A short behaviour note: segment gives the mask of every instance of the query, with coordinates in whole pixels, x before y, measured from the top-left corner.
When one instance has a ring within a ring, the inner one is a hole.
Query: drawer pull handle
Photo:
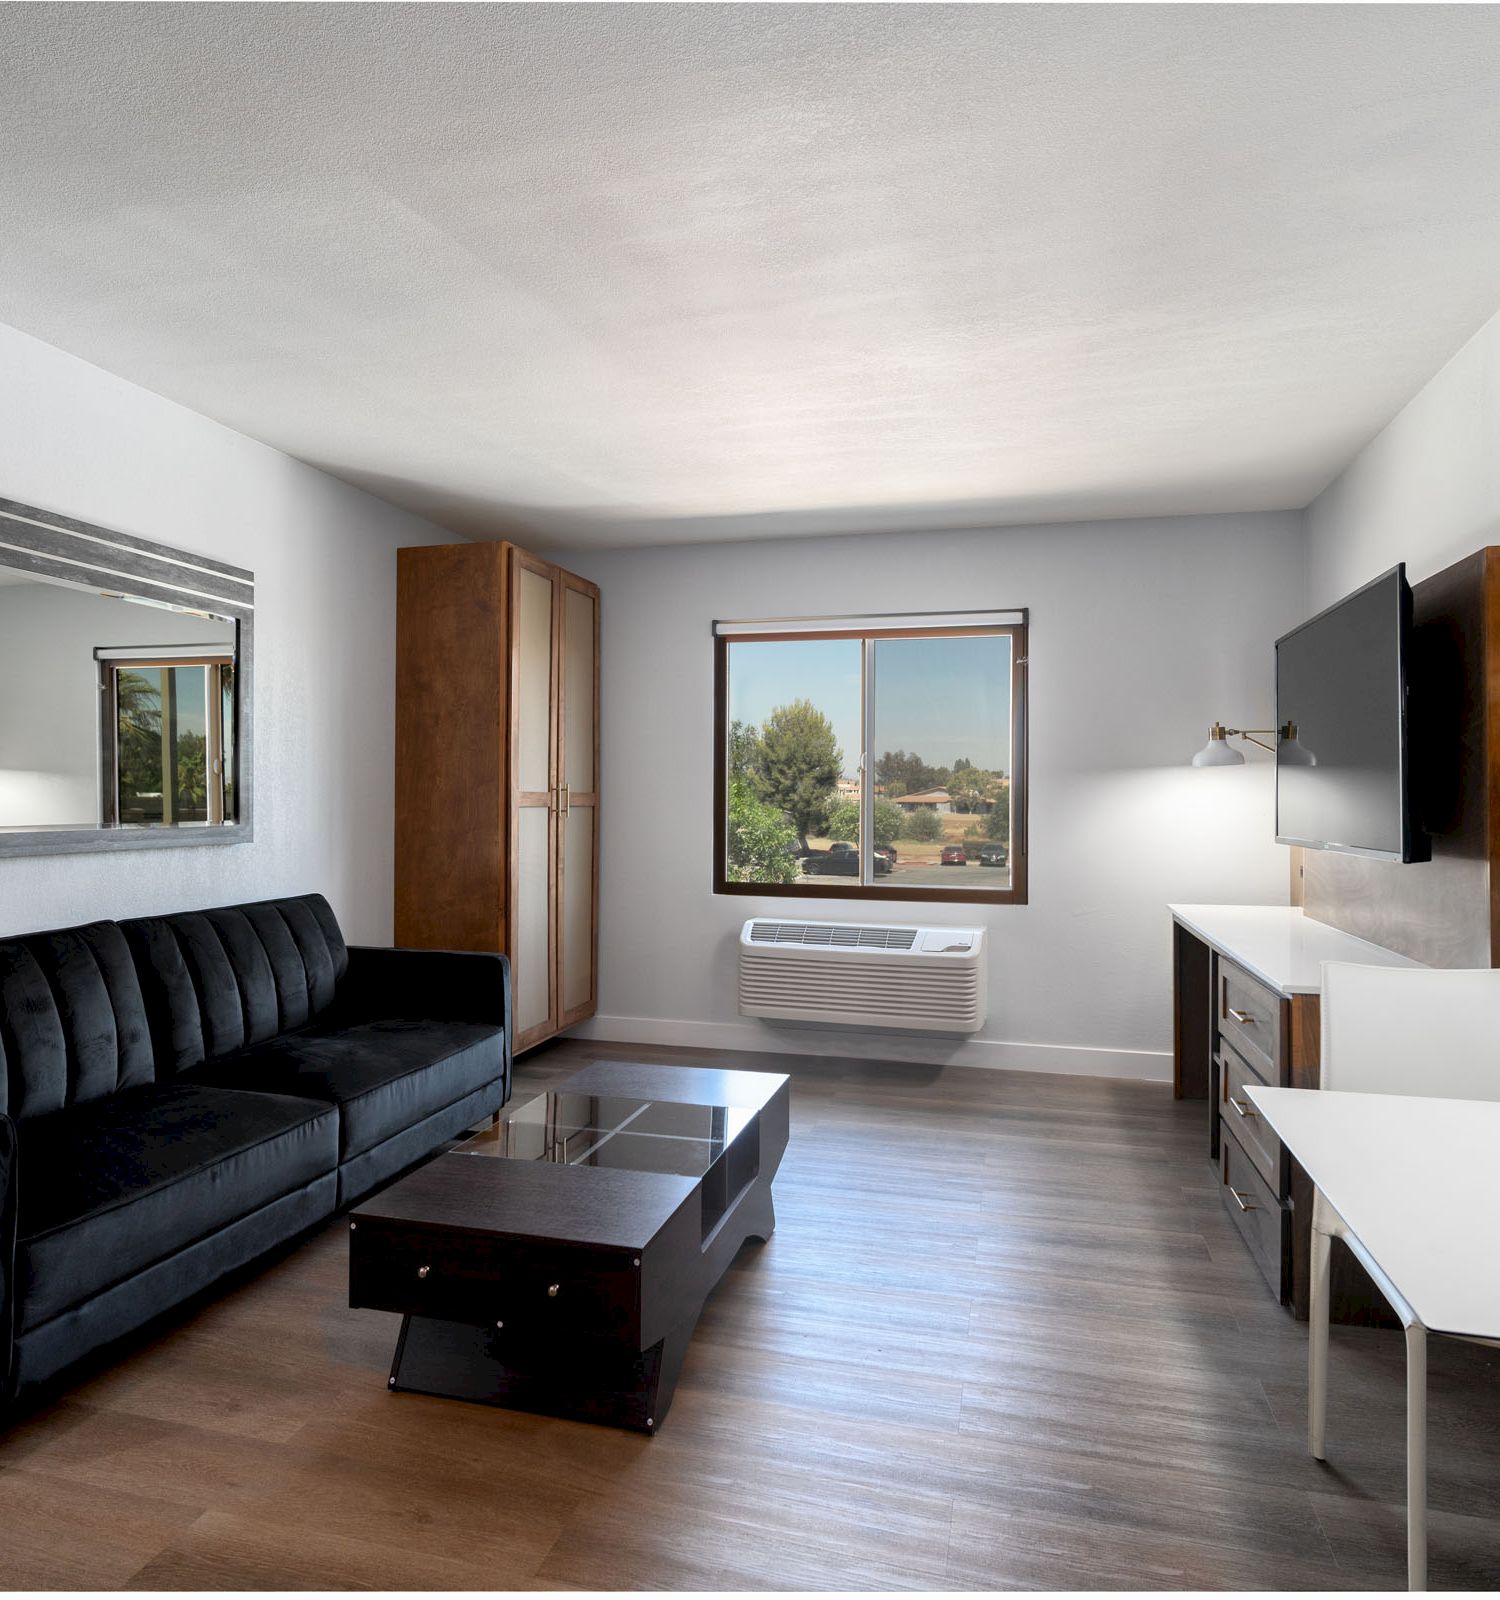
[[[1231,1184],[1228,1191],[1242,1212],[1252,1211],[1259,1208],[1254,1204],[1247,1202]]]
[[[1256,1019],[1251,1013],[1229,1006],[1228,1011],[1229,1016],[1242,1026],[1255,1026]]]
[[[1251,1107],[1232,1096],[1228,1096],[1229,1104],[1241,1118],[1254,1118],[1258,1115]]]
[[[560,1286],[556,1283],[549,1285],[547,1291],[548,1297],[554,1298],[558,1295]]]
[[[430,1266],[424,1265],[418,1268],[418,1276],[421,1280],[427,1278],[430,1272]]]

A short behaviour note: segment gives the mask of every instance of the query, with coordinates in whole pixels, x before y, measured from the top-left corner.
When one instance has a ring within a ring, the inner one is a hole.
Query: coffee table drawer
[[[350,1305],[489,1326],[501,1324],[516,1338],[622,1337],[639,1325],[640,1272],[631,1256],[581,1248],[539,1245],[359,1219],[350,1224]]]

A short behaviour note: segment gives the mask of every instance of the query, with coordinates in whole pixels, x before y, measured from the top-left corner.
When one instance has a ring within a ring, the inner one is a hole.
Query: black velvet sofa
[[[344,1206],[502,1106],[510,1091],[510,973],[504,956],[348,947],[324,897],[308,896],[121,922],[103,922],[0,940],[0,1403],[9,1401]]]

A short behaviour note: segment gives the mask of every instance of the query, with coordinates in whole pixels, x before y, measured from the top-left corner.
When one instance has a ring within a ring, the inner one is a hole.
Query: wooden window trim
[[[792,629],[784,632],[736,635],[716,631],[714,639],[714,762],[713,893],[726,895],[807,900],[863,900],[944,905],[961,904],[1028,905],[1029,779],[1027,680],[1029,615],[1023,608],[1020,622],[983,626],[907,628],[874,628],[856,633],[845,630]],[[728,710],[728,647],[731,643],[829,639],[852,640],[1002,635],[1011,637],[1011,709],[1012,737],[1010,889],[942,889],[864,884],[765,884],[728,881],[726,874],[728,780],[727,763]]]
[[[130,834],[147,831],[119,821],[119,675],[124,670],[159,670],[184,667],[203,667],[213,672],[207,691],[208,741],[208,767],[218,766],[217,792],[210,790],[208,800],[210,816],[202,823],[164,824],[157,831],[179,828],[184,831],[233,825],[234,820],[226,815],[225,790],[228,778],[224,768],[224,733],[221,676],[223,669],[237,670],[237,660],[232,650],[199,652],[188,656],[168,656],[159,651],[144,650],[139,655],[113,651],[99,659],[101,728],[100,733],[101,827]],[[232,730],[238,748],[239,729]]]

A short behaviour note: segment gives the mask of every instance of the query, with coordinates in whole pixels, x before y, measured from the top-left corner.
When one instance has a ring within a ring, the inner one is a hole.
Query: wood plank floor
[[[126,1349],[0,1437],[0,1581],[10,1588],[1354,1589],[1404,1585],[1402,1344],[1389,1331],[1334,1329],[1328,1466],[1303,1450],[1305,1333],[1276,1306],[1220,1209],[1203,1144],[1204,1105],[1173,1103],[1163,1087],[1085,1079],[798,1058],[718,1056],[717,1063],[794,1072],[793,1137],[776,1186],[779,1230],[766,1247],[748,1246],[707,1308],[667,1423],[657,1438],[385,1391],[396,1318],[346,1308],[346,1230],[341,1222]],[[1500,1363],[1495,1352],[1433,1340],[1431,1394],[1431,1575],[1433,1587],[1500,1587]],[[703,1052],[564,1043],[521,1063],[518,1098],[595,1056],[707,1061]]]

